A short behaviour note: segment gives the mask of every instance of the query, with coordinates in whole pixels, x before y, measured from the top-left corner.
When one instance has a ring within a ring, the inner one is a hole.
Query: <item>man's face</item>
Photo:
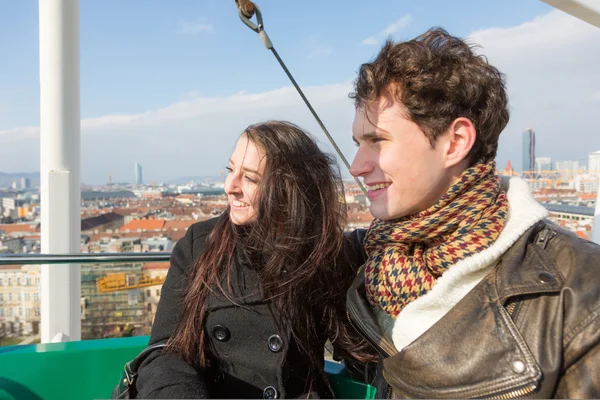
[[[362,177],[367,187],[371,213],[375,218],[390,220],[414,214],[428,208],[437,202],[449,188],[452,178],[445,167],[444,146],[438,142],[433,149],[429,140],[419,126],[405,117],[401,104],[384,97],[366,107],[359,107],[356,111],[353,127],[353,138],[359,148],[350,169],[351,174],[356,177]]]

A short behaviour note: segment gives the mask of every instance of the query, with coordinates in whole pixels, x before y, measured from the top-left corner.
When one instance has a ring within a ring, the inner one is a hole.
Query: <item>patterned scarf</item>
[[[441,275],[455,263],[487,248],[494,243],[504,226],[508,210],[508,202],[505,193],[501,191],[499,178],[495,174],[495,161],[487,163],[479,163],[468,169],[457,179],[446,194],[433,206],[416,214],[391,221],[374,220],[367,233],[365,241],[365,249],[369,256],[365,269],[367,299],[373,305],[379,307],[395,319],[406,305],[429,291]]]

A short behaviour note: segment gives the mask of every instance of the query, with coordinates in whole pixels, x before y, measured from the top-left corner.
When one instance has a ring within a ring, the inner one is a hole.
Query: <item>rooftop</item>
[[[137,219],[131,221],[119,229],[121,232],[134,231],[147,231],[162,230],[165,224],[165,219]]]

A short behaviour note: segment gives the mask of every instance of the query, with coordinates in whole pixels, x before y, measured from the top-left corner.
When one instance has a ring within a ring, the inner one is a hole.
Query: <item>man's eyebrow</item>
[[[390,134],[386,131],[381,129],[379,129],[375,131],[370,131],[362,134],[360,135],[360,139],[366,140],[368,139],[379,138],[381,137]],[[353,139],[356,143],[358,141],[357,140],[353,135]]]

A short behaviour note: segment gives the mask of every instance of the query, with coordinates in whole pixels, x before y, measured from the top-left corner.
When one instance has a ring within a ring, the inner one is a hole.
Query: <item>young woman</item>
[[[324,345],[328,337],[336,349],[361,361],[367,360],[366,343],[357,338],[349,326],[345,309],[346,292],[363,258],[363,251],[356,238],[345,237],[343,231],[346,214],[338,171],[333,159],[322,152],[308,134],[290,123],[273,121],[251,126],[241,135],[229,160],[225,191],[230,205],[220,217],[192,225],[175,247],[153,327],[150,344],[167,341],[167,348],[153,352],[141,365],[137,381],[138,398],[277,398],[314,397],[329,398],[333,396],[324,371]]]

